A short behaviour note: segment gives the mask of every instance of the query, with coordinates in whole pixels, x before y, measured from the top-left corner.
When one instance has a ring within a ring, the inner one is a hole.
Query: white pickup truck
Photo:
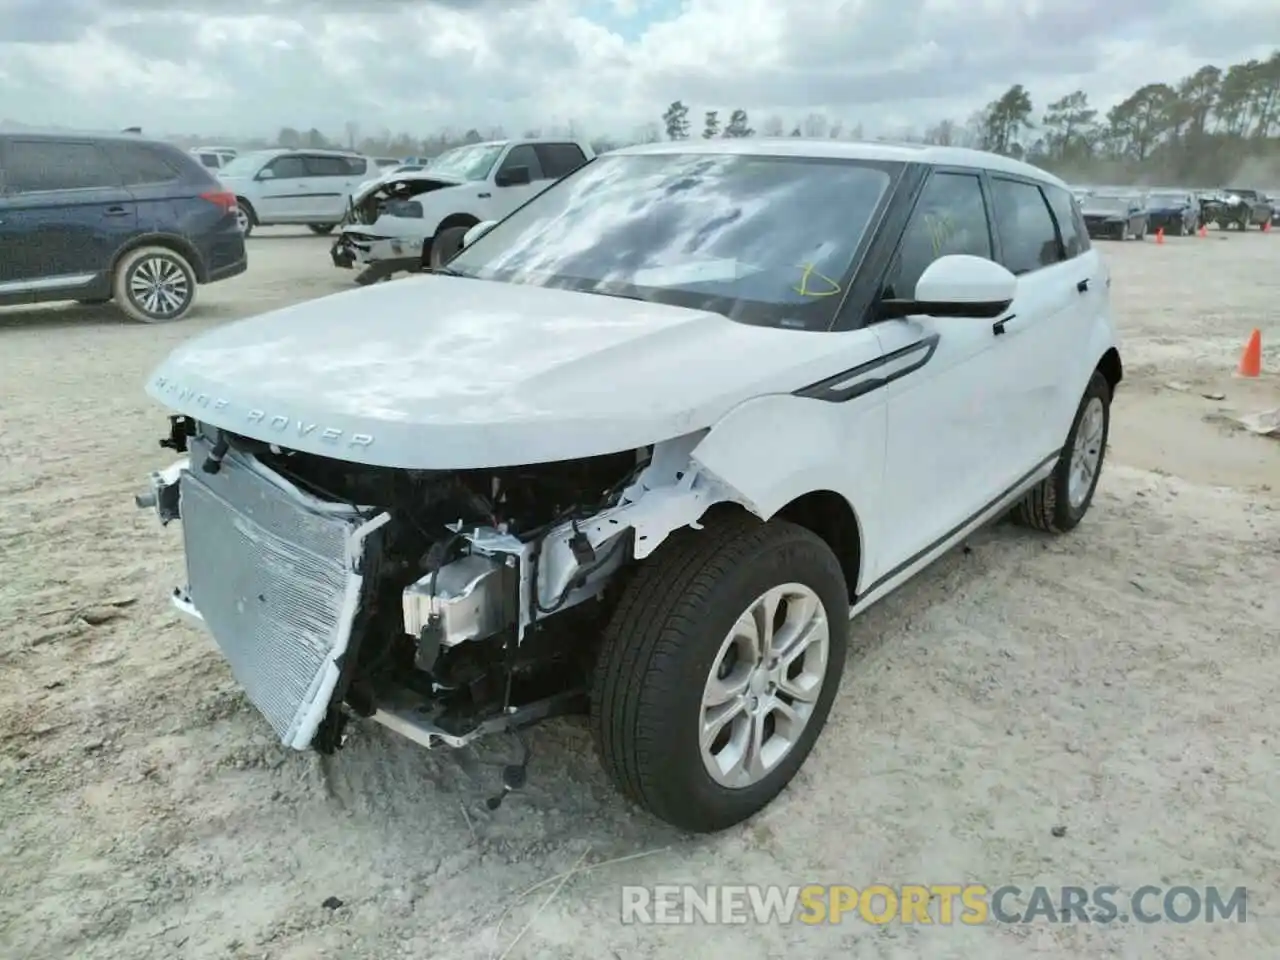
[[[334,266],[346,269],[362,268],[356,282],[366,284],[389,277],[399,271],[415,271],[425,266],[437,268],[456,255],[468,230],[481,222],[501,220],[555,182],[594,158],[590,145],[580,141],[548,138],[484,142],[456,148],[435,158],[427,168],[370,182],[352,196],[350,206],[330,253]]]

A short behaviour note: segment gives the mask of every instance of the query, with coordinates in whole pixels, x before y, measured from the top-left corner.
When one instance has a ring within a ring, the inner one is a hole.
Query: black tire
[[[166,323],[183,319],[194,304],[197,285],[195,272],[185,257],[170,248],[158,246],[144,246],[127,252],[117,264],[113,280],[113,298],[117,306],[132,320],[144,323]]]
[[[319,235],[329,235],[335,228],[337,224],[313,224],[308,226],[309,230],[314,234]]]
[[[446,265],[462,251],[463,239],[471,227],[465,226],[448,227],[437,232],[431,242],[430,250],[427,257],[429,269],[438,269]]]
[[[1081,400],[1058,461],[1052,474],[1030,491],[1013,512],[1012,517],[1017,524],[1050,533],[1065,533],[1076,527],[1089,509],[1104,465],[1110,422],[1111,388],[1101,372],[1095,371]],[[1101,401],[1102,424],[1097,463],[1085,496],[1078,506],[1071,506],[1069,489],[1072,455],[1086,410],[1094,399]]]
[[[785,788],[805,760],[827,719],[843,671],[848,639],[848,593],[839,562],[825,542],[807,529],[781,520],[762,523],[744,514],[708,518],[703,530],[679,529],[638,568],[626,587],[606,629],[595,672],[591,701],[591,727],[603,767],[623,794],[656,817],[688,832],[712,832],[732,827],[760,811]],[[826,668],[810,717],[788,753],[761,780],[742,788],[725,787],[713,779],[704,763],[698,732],[703,689],[733,624],[765,591],[791,582],[805,586],[818,597],[830,628]]]
[[[237,207],[237,218],[244,237],[248,238],[258,224],[255,210],[245,198],[237,197],[236,203]]]

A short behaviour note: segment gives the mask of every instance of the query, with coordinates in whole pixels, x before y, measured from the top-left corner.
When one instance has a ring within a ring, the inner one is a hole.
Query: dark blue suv
[[[23,133],[0,133],[0,306],[69,300],[92,304],[113,300],[131,319],[151,323],[178,320],[187,314],[195,299],[196,286],[236,276],[247,268],[245,241],[237,222],[235,198],[195,158],[173,145],[130,134]]]

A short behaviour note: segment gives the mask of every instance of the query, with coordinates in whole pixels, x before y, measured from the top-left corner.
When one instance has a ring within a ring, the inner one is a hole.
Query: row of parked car
[[[1124,239],[1143,239],[1148,232],[1162,231],[1166,235],[1179,236],[1193,234],[1203,226],[1214,225],[1221,229],[1267,228],[1274,223],[1280,224],[1280,206],[1265,192],[1250,188],[1231,188],[1210,191],[1179,188],[1150,188],[1146,189],[1080,186],[1074,189],[1091,236],[1097,238]]]
[[[359,282],[387,278],[397,271],[440,266],[459,251],[467,231],[481,223],[499,220],[593,156],[586,143],[548,139],[500,141],[463,146],[429,161],[402,162],[344,151],[275,149],[243,153],[217,145],[186,150],[131,129],[118,133],[17,132],[0,134],[0,307],[60,301],[100,304],[114,300],[131,319],[149,323],[179,320],[191,310],[198,286],[240,274],[247,269],[246,238],[260,225],[304,225],[320,235],[344,225],[330,253],[336,267],[360,267]]]
[[[237,275],[247,268],[245,240],[259,225],[302,225],[321,235],[340,229],[328,253],[335,268],[356,270],[361,285],[390,278],[395,272],[443,267],[480,230],[506,216],[594,157],[589,144],[572,139],[528,138],[465,145],[428,160],[400,161],[335,150],[277,149],[243,153],[216,145],[185,150],[129,130],[118,134],[0,133],[0,305],[72,300],[88,304],[115,301],[130,318],[150,323],[181,319],[194,303],[197,286]],[[1280,221],[1276,205],[1264,192],[1244,188],[1221,191],[1078,187],[1075,191],[1090,236],[1141,239],[1158,228],[1171,235],[1188,234],[1209,223],[1242,229]]]

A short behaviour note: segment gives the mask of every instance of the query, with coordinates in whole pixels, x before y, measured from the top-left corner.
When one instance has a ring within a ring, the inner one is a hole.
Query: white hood
[[[214,329],[177,348],[153,373],[146,391],[169,408],[218,427],[290,448],[362,463],[407,468],[463,469],[555,461],[635,448],[709,426],[735,405],[756,395],[794,390],[870,357],[873,338],[852,334],[802,332],[743,325],[713,313],[596,295],[435,275],[426,275],[341,293]]]
[[[455,177],[434,175],[428,169],[396,174],[386,174],[361,183],[352,197],[352,203],[359,204],[363,202],[375,191],[391,184],[404,182],[409,183],[421,182],[425,185],[437,185],[440,190],[462,185],[467,182]],[[423,190],[416,192],[427,192]]]

